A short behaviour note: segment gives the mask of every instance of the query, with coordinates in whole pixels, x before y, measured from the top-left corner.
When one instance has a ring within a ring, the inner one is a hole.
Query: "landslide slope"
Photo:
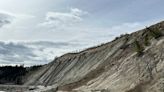
[[[50,88],[49,89],[58,87],[58,92],[164,92],[164,35],[163,37],[164,31],[164,22],[160,22],[160,23],[153,25],[148,28],[135,32],[131,34],[127,34],[117,38],[109,43],[102,44],[102,45],[87,49],[78,53],[69,53],[57,58],[52,62],[44,66],[37,71],[30,74],[25,81],[25,85],[43,85]]]

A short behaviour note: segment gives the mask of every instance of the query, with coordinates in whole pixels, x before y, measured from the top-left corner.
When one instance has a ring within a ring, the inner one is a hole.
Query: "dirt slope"
[[[141,30],[136,32],[129,35],[125,35],[118,38],[111,42],[79,52],[80,53],[69,53],[57,58],[52,62],[44,66],[36,72],[32,73],[26,80],[25,85],[42,85],[46,86],[47,90],[58,87],[58,92],[164,92],[164,35],[163,37],[164,31],[164,21],[154,25],[146,29]],[[135,44],[140,44],[138,45]],[[53,90],[49,91],[50,92]]]

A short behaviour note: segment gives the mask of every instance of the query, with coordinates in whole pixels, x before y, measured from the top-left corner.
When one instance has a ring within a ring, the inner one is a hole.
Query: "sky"
[[[145,28],[145,27],[158,22],[163,21],[164,17],[164,0],[102,0],[23,0],[0,0],[0,40],[1,44],[0,49],[3,53],[0,52],[0,64],[11,64],[11,60],[15,59],[14,65],[16,61],[27,64],[32,65],[37,63],[34,61],[44,61],[41,64],[49,62],[56,56],[59,56],[65,53],[72,51],[80,50],[92,46],[111,41],[113,39],[121,34],[129,33]],[[30,58],[24,57],[27,55],[32,56],[30,61],[26,61]],[[7,57],[4,53],[6,51],[11,54]],[[22,49],[27,52],[20,53]],[[38,47],[38,43],[43,43],[41,44]],[[13,54],[18,57],[16,59]],[[19,48],[21,44],[22,48]],[[34,48],[36,50],[30,50]],[[46,53],[48,55],[45,57]],[[22,53],[24,54],[22,57]],[[36,51],[37,53],[33,52]]]

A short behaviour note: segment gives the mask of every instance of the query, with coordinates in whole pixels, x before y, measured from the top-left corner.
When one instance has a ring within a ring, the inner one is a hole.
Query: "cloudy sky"
[[[111,40],[115,37],[125,33],[130,33],[143,28],[147,26],[163,20],[164,18],[164,0],[102,0],[23,0],[0,0],[0,47],[0,64],[17,64],[21,63],[32,65],[41,62],[41,64],[46,63],[52,60],[55,56],[59,56],[67,52],[79,50],[102,43],[107,42]],[[14,59],[14,62],[10,62]]]

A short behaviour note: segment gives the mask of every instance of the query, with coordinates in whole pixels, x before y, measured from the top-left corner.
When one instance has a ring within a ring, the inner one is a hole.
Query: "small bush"
[[[149,46],[150,44],[149,39],[149,35],[146,35],[144,38],[144,44],[145,46]]]
[[[149,32],[151,36],[155,38],[156,39],[162,36],[162,34],[158,28],[154,29],[156,30],[149,29],[151,28],[146,28]]]
[[[136,53],[137,51],[138,56],[141,56],[143,53],[144,48],[139,44],[139,41],[135,40],[134,42],[134,46]]]
[[[120,38],[124,37],[128,38],[129,34],[125,33],[126,34],[122,34],[114,39],[114,41],[119,39]]]

